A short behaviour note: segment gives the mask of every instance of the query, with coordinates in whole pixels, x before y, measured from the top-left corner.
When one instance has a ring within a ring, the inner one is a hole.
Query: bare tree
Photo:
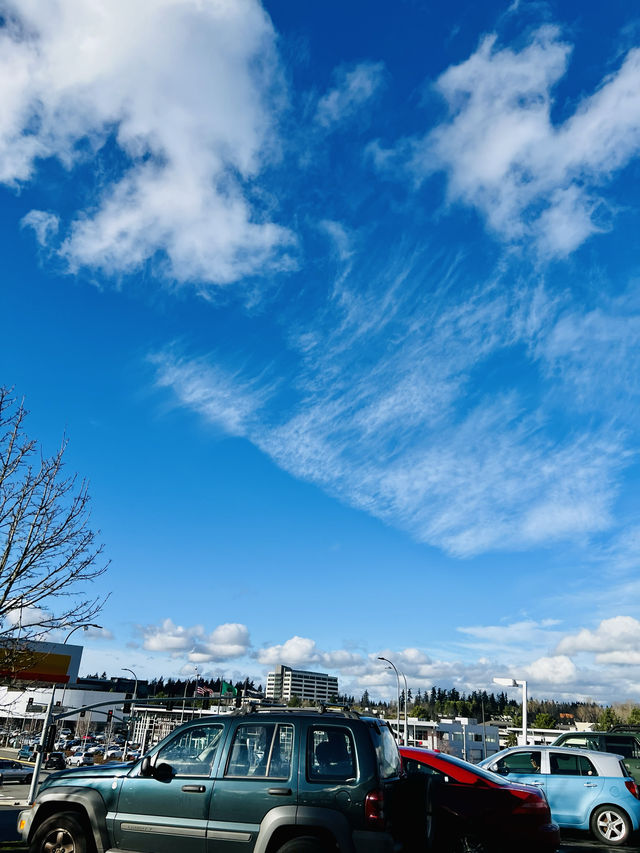
[[[89,623],[104,605],[104,599],[87,595],[86,584],[104,573],[108,565],[102,558],[103,546],[96,543],[96,533],[89,528],[89,498],[86,481],[78,481],[75,475],[65,477],[63,458],[67,443],[66,438],[52,457],[43,456],[39,443],[25,435],[24,424],[27,413],[22,402],[17,402],[8,388],[0,386],[0,641],[6,650],[16,643],[24,648],[24,641],[42,639],[53,629],[70,629]]]

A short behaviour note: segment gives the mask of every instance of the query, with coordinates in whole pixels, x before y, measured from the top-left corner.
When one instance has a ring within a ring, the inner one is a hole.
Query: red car
[[[401,746],[399,750],[407,776],[423,775],[429,779],[428,794],[433,816],[433,849],[445,853],[492,853],[496,851],[531,851],[537,853],[554,853],[560,845],[560,829],[552,820],[545,794],[536,787],[511,783],[498,775],[455,757],[427,749]]]

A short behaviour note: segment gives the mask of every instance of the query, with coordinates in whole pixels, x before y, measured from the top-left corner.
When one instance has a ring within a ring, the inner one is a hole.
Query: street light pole
[[[408,746],[409,737],[408,736],[408,718],[407,714],[408,692],[407,680],[403,671],[402,676],[404,680],[405,689],[404,696],[404,745]]]
[[[392,668],[395,671],[397,683],[397,728],[398,738],[400,738],[400,682],[398,670],[391,660],[381,656],[378,656],[378,659],[387,662]],[[406,692],[405,694],[405,700],[406,698]]]
[[[53,683],[51,690],[51,694],[44,720],[41,734],[39,747],[36,757],[30,788],[27,799],[29,805],[33,803],[41,769],[44,755],[44,747],[48,728],[51,723],[53,712],[55,692],[57,684]],[[86,631],[90,627],[102,628],[102,626],[87,623],[89,624],[75,626],[67,635],[63,643],[65,645],[73,633],[81,628]],[[66,691],[66,684],[65,682],[61,703],[62,708]]]
[[[137,693],[138,679],[136,673],[132,669],[126,668],[122,668],[123,671],[126,671],[132,674],[134,678],[134,689],[132,703],[132,709],[135,714],[135,704],[137,697]],[[129,738],[130,726],[128,722],[126,732],[126,737],[124,749],[123,760],[127,758]]]
[[[493,682],[502,686],[521,687],[522,689],[522,735],[524,745],[527,745],[527,733],[528,729],[527,712],[527,684],[526,680],[519,680],[511,678],[500,678],[494,677]]]

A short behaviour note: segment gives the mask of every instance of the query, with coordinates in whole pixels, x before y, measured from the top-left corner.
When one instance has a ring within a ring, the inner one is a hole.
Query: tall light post
[[[121,670],[131,673],[134,678],[134,689],[132,702],[135,703],[137,697],[137,693],[138,679],[136,673],[131,669],[125,667]]]
[[[378,656],[378,659],[384,661],[389,664],[396,674],[397,686],[397,725],[398,737],[400,737],[400,682],[399,673],[396,667],[392,661],[382,656]],[[403,676],[405,683],[405,702],[404,721],[405,725],[404,738],[404,744],[407,745],[407,685],[406,678],[403,672]]]
[[[33,803],[38,782],[44,754],[44,748],[47,731],[52,719],[55,694],[57,684],[53,683],[51,689],[51,694],[43,722],[39,748],[36,757],[31,784],[27,799],[28,804]],[[92,623],[87,623],[76,626],[69,631],[63,643],[66,644],[73,633],[81,628],[86,631],[91,627],[100,628],[103,627]],[[61,707],[63,708],[64,699],[66,691],[66,684],[65,682],[62,696]]]
[[[132,702],[132,710],[134,710],[137,697],[137,693],[138,679],[136,674],[131,668],[122,668],[122,670],[130,673],[134,678],[134,688]],[[129,737],[130,729],[132,732],[134,727],[130,726],[130,720],[127,724],[126,732],[126,736],[123,755],[123,759],[126,760],[128,751]]]
[[[518,686],[522,688],[522,733],[524,746],[527,744],[527,684],[526,680],[519,680],[511,678],[506,678],[494,677],[493,682],[502,686],[518,687]]]

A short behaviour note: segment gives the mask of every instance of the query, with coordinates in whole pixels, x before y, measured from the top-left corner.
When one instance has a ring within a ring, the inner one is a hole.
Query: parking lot
[[[16,830],[17,816],[20,809],[24,807],[29,791],[29,785],[10,782],[0,786],[0,853],[15,851],[15,853],[24,853],[28,849],[20,843]],[[563,832],[561,846],[558,853],[610,853],[615,848],[601,844],[591,839],[588,833],[576,832]],[[626,853],[640,853],[640,837],[632,839],[630,844],[621,848]],[[42,771],[41,778],[48,776],[48,771]]]

